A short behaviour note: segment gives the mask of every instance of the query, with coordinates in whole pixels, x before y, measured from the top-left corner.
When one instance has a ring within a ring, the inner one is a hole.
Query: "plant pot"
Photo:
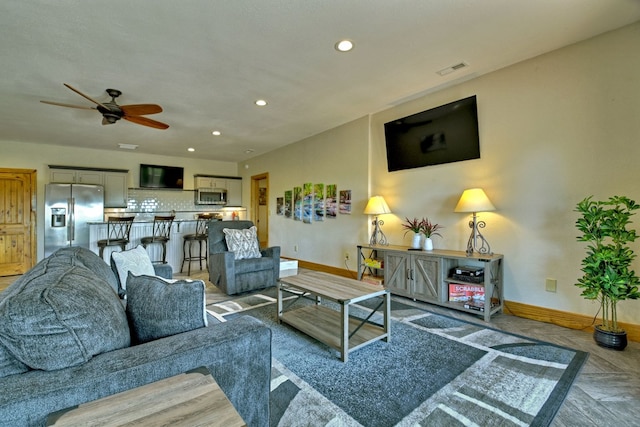
[[[426,237],[424,243],[424,250],[429,251],[433,250],[433,242],[432,238],[428,237]]]
[[[599,346],[612,349],[618,350],[620,351],[625,349],[627,345],[627,333],[623,331],[624,332],[614,332],[605,330],[601,328],[601,325],[595,326],[593,336],[595,341]]]
[[[421,246],[421,234],[419,233],[414,233],[412,241],[412,248],[417,249],[419,249]]]

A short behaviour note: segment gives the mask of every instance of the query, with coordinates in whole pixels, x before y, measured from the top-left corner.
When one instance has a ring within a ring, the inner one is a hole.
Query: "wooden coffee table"
[[[286,323],[293,327],[339,351],[342,362],[347,362],[349,353],[372,342],[379,340],[390,341],[390,293],[383,286],[371,284],[322,272],[311,272],[287,277],[281,278],[277,285],[277,299],[278,321]],[[289,289],[302,291],[298,297],[307,296],[315,297],[315,304],[284,311],[283,291]],[[364,320],[349,316],[349,307],[353,304],[376,297],[383,298],[377,308],[370,313]],[[377,325],[368,321],[380,307],[383,307],[383,325]],[[321,303],[322,297],[340,304],[340,311],[334,310]]]
[[[50,414],[47,420],[47,425],[64,426],[120,426],[124,425],[151,426],[167,425],[176,426],[192,426],[199,425],[227,427],[242,427],[247,426],[205,367],[192,371],[79,405],[79,406]]]

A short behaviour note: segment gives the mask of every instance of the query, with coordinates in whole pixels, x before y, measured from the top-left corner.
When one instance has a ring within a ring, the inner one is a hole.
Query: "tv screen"
[[[480,158],[479,138],[476,96],[467,98],[386,123],[385,132],[388,172]]]
[[[180,167],[162,166],[156,165],[140,164],[140,188],[162,188],[183,189],[183,181],[184,169]]]

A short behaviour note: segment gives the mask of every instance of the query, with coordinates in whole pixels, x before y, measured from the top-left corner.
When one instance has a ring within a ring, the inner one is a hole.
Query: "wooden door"
[[[36,258],[36,212],[35,208],[36,202],[36,171],[24,169],[0,169],[0,276],[7,276],[23,274],[34,265]]]
[[[268,173],[263,173],[263,174],[252,176],[251,193],[251,219],[257,227],[258,231],[258,237],[261,248],[268,247],[269,233],[269,177]]]

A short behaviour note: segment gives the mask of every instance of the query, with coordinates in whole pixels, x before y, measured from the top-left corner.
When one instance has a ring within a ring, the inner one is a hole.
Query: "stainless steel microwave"
[[[227,205],[227,190],[222,188],[202,188],[195,190],[195,204],[200,205]]]

